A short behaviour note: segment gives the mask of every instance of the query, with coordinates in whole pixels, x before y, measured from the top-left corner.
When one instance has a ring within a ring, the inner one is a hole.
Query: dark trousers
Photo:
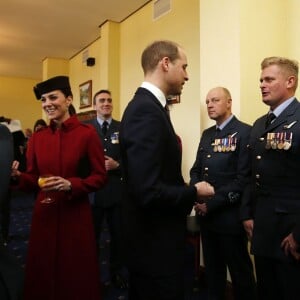
[[[275,259],[257,256],[255,256],[255,262],[257,278],[257,284],[259,300],[296,300],[300,299],[300,263],[298,262],[293,263],[283,262]]]
[[[233,288],[234,300],[252,300],[256,299],[256,289],[252,263],[249,255],[247,246],[248,242],[246,236],[242,234],[238,235],[218,233],[202,228],[201,233],[205,269],[205,273],[208,289],[208,300],[221,300],[225,299],[225,295],[227,280],[227,267],[228,267],[231,278]]]
[[[0,208],[0,223],[1,233],[1,237],[6,243],[8,240],[9,235],[10,219],[10,213],[11,213],[10,209],[11,201],[11,197],[12,193],[10,189],[8,189],[1,203]]]
[[[130,272],[129,275],[129,283],[128,300],[184,300],[184,288],[183,284],[184,280],[182,274],[171,275],[167,276],[160,276],[156,277],[150,276],[143,274],[137,274]]]
[[[98,254],[99,252],[99,243],[100,235],[103,229],[104,221],[106,221],[108,228],[110,236],[110,242],[109,247],[110,251],[109,255],[110,259],[110,271],[112,274],[116,273],[120,271],[122,267],[122,260],[121,237],[120,212],[119,204],[115,204],[108,207],[104,207],[93,205],[92,208],[94,227],[96,239]]]
[[[6,247],[0,245],[0,300],[21,300],[23,292],[23,270],[16,257],[10,253]]]

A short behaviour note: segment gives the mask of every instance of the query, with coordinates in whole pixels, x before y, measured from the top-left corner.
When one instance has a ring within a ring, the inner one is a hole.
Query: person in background
[[[24,131],[25,138],[24,147],[24,154],[26,158],[26,152],[28,140],[29,140],[33,133],[32,129],[28,128],[27,127]]]
[[[32,129],[28,128],[27,127],[24,131],[24,134],[27,142],[28,140],[32,135],[33,131],[32,133]]]
[[[121,238],[120,209],[120,205],[122,198],[120,156],[119,133],[120,122],[112,118],[113,104],[110,90],[100,90],[93,96],[93,104],[97,114],[97,117],[87,122],[95,127],[104,148],[105,158],[105,167],[108,173],[108,182],[106,186],[95,193],[92,203],[92,207],[97,246],[99,250],[99,240],[104,221],[107,223],[110,235],[110,266],[111,280],[114,285],[119,288],[127,288],[127,281],[122,274],[123,263],[122,260],[122,251],[120,242]]]
[[[101,188],[106,182],[106,174],[103,149],[96,132],[91,126],[79,122],[76,115],[70,116],[68,108],[73,99],[68,76],[57,76],[37,84],[34,88],[36,98],[41,101],[42,107],[50,122],[49,126],[41,130],[35,132],[29,141],[27,152],[27,172],[19,172],[18,167],[18,162],[14,161],[12,167],[12,178],[16,188],[37,193],[32,219],[25,273],[24,300],[63,300],[68,299],[87,300],[101,300],[100,289],[99,270],[97,261],[96,246],[93,228],[91,210],[88,198],[88,194]]]
[[[12,135],[13,141],[13,158],[19,161],[19,167],[23,172],[26,168],[26,139],[24,134],[22,128],[20,120],[13,119],[1,117],[0,120],[10,131]],[[9,235],[10,229],[11,205],[12,194],[13,192],[9,187],[5,199],[4,198],[0,205],[1,217],[0,223],[2,239],[5,246],[9,243],[10,239]]]
[[[11,255],[6,247],[4,247],[2,242],[0,242],[0,300],[20,300],[22,295],[22,290],[23,272],[20,266],[15,257]],[[7,196],[9,185],[10,180],[11,166],[13,159],[13,140],[12,135],[9,129],[4,125],[0,124],[0,168],[1,172],[0,181],[0,208],[3,202],[7,201]],[[0,221],[2,217],[0,214]]]
[[[198,148],[196,159],[190,171],[191,184],[204,180],[208,182],[214,187],[215,195],[202,203],[196,204],[195,209],[199,215],[205,268],[205,272],[208,290],[208,299],[218,300],[225,299],[227,279],[227,266],[231,277],[234,300],[256,300],[255,287],[255,281],[252,263],[248,251],[248,239],[239,216],[241,196],[250,176],[250,156],[247,148],[251,126],[240,121],[232,114],[232,100],[230,92],[225,87],[217,87],[210,90],[206,97],[207,112],[210,119],[214,120],[217,124],[203,131]]]
[[[45,120],[43,119],[40,119],[36,120],[36,121],[33,128],[33,132],[39,131],[40,129],[48,127],[47,126],[47,124]]]
[[[250,137],[249,148],[252,159],[252,179],[243,195],[243,205],[241,211],[241,216],[244,221],[244,226],[251,240],[251,250],[254,255],[257,278],[258,294],[260,300],[270,299],[275,300],[299,300],[300,290],[299,280],[300,276],[300,147],[300,104],[295,97],[295,93],[298,83],[298,62],[284,57],[266,57],[261,64],[260,87],[263,102],[269,107],[268,113],[257,119],[254,123]]]
[[[126,108],[121,122],[120,133],[120,140],[124,189],[124,199],[122,203],[122,225],[126,258],[129,274],[129,300],[184,300],[183,272],[184,268],[184,252],[186,225],[187,216],[200,196],[212,196],[214,192],[212,187],[206,182],[202,182],[189,186],[185,185],[181,171],[181,149],[175,132],[165,107],[167,95],[180,95],[184,84],[188,80],[187,67],[187,57],[182,47],[171,41],[155,41],[143,51],[141,60],[144,73],[144,81]]]
[[[76,110],[73,104],[72,103],[69,107],[69,112],[70,116],[75,115],[76,115]]]

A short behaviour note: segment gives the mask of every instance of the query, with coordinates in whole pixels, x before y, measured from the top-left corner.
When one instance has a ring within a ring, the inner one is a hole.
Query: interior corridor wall
[[[42,117],[41,108],[40,102],[36,100],[33,91],[33,86],[39,81],[35,79],[30,79],[11,77],[0,77],[0,101],[1,109],[0,116],[3,116],[7,118],[16,119],[21,121],[21,125],[23,130],[26,128],[33,128],[34,122],[38,119]]]

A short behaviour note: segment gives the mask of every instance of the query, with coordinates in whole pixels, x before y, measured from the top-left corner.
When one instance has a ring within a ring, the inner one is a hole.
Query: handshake
[[[215,195],[214,187],[207,182],[206,181],[203,181],[196,183],[195,186],[197,190],[197,197],[199,202],[203,202],[211,197]]]
[[[196,203],[195,204],[194,208],[196,213],[199,215],[204,216],[207,214],[207,206],[206,202],[209,198],[213,197],[215,193],[214,188],[214,187],[207,182],[206,181],[203,181],[196,183],[195,186],[197,190],[197,198],[198,202]]]

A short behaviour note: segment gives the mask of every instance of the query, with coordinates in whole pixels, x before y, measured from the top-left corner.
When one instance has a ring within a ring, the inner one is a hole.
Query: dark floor
[[[31,216],[34,199],[33,195],[30,195],[17,192],[13,194],[11,201],[11,222],[10,226],[8,248],[18,259],[23,267],[24,266],[26,257],[29,232],[30,230]],[[109,234],[107,231],[101,236],[100,251],[100,262],[101,278],[104,288],[104,300],[127,300],[127,291],[115,288],[111,285],[109,275]],[[194,271],[194,247],[190,244],[187,243],[186,248],[186,264],[185,277],[186,291],[185,300],[206,300],[207,298],[205,289],[202,281],[200,282],[195,280]],[[124,270],[125,274],[126,276],[126,270]]]

